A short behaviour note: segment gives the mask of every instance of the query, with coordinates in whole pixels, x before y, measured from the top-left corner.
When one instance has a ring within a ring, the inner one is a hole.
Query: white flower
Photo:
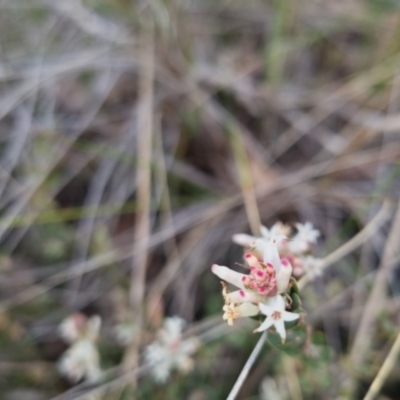
[[[303,267],[304,271],[307,276],[311,280],[315,279],[317,277],[322,275],[322,263],[323,263],[322,259],[316,258],[312,256],[308,256],[303,259]]]
[[[95,344],[100,332],[101,320],[99,316],[94,316],[88,319],[84,314],[76,313],[65,319],[60,325],[59,330],[61,335],[65,341],[72,343],[70,347],[61,357],[58,364],[58,368],[61,374],[71,381],[75,383],[83,379],[93,382],[97,381],[101,375],[100,362],[99,354]]]
[[[306,241],[309,243],[316,243],[319,236],[320,236],[320,232],[318,230],[314,229],[313,225],[309,222],[304,223],[306,224],[302,224],[300,223],[296,224],[296,227],[298,231],[296,236],[297,236]]]
[[[261,233],[264,239],[268,241],[271,239],[277,239],[287,237],[291,232],[291,228],[287,225],[283,224],[282,222],[278,221],[269,229],[264,226],[261,226]]]
[[[72,343],[79,339],[84,337],[94,341],[97,340],[101,324],[101,318],[98,316],[93,316],[89,319],[84,315],[80,313],[75,313],[62,321],[58,328],[61,336],[67,343]]]
[[[228,293],[226,286],[223,282],[223,295],[225,302],[223,319],[228,321],[228,325],[232,325],[235,319],[241,317],[258,315],[259,311],[257,304],[286,291],[288,287],[292,271],[292,267],[288,260],[280,258],[275,240],[273,238],[265,244],[263,263],[260,263],[256,257],[250,253],[245,255],[245,259],[250,269],[250,274],[246,275],[232,270],[224,266],[214,264],[211,271],[221,279],[241,289]]]
[[[267,302],[269,303],[260,303],[259,306],[260,311],[267,317],[260,327],[255,330],[255,332],[261,332],[273,326],[281,337],[283,343],[286,338],[285,321],[293,321],[299,318],[299,314],[289,312],[285,310],[285,302],[282,296],[278,295]]]
[[[297,232],[293,239],[288,242],[289,249],[291,253],[297,254],[301,254],[306,252],[310,249],[311,245],[317,242],[317,238],[320,236],[320,232],[314,228],[310,222],[306,222],[305,224],[299,224],[301,223],[296,224]]]
[[[86,323],[86,317],[80,313],[76,313],[63,320],[58,329],[61,337],[68,343],[72,343],[78,339],[81,333],[81,330]]]
[[[165,382],[169,376],[171,371],[175,368],[184,373],[189,372],[193,366],[193,361],[189,356],[197,350],[200,342],[196,339],[190,339],[182,340],[182,330],[185,324],[184,320],[178,317],[165,318],[163,327],[158,333],[158,339],[150,345],[146,347],[144,354],[146,361],[152,365],[152,373],[155,379],[159,382]]]
[[[134,323],[130,322],[125,322],[119,324],[115,326],[114,331],[115,336],[118,343],[124,346],[128,345],[131,342],[135,335],[136,331],[136,326]]]
[[[101,374],[99,363],[99,354],[95,345],[90,340],[84,339],[79,339],[63,354],[58,365],[59,372],[71,381],[71,382],[76,383],[82,379],[86,379],[90,382],[95,382],[100,378]]]
[[[246,234],[237,234],[233,235],[232,240],[236,243],[244,247],[250,248],[254,248],[258,253],[263,254],[265,249],[265,244],[272,239],[276,241],[276,242],[279,247],[283,244],[283,239],[287,238],[291,231],[291,228],[285,225],[278,221],[269,229],[262,225],[260,229],[262,237],[256,237]]]

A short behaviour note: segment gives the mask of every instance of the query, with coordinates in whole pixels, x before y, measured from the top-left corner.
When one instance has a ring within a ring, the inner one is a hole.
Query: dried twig
[[[398,244],[400,229],[400,202],[399,202],[397,211],[384,251],[378,272],[374,281],[372,290],[365,307],[354,341],[350,355],[353,368],[356,369],[362,364],[366,356],[367,351],[372,340],[372,329],[378,315],[382,308],[377,306],[379,302],[386,297],[386,291],[388,275],[390,271],[391,261],[395,257],[398,252]]]
[[[381,368],[372,383],[367,393],[364,398],[364,400],[373,400],[379,393],[385,381],[396,364],[400,353],[400,333],[399,333],[392,347]]]
[[[139,253],[132,261],[132,267],[130,289],[130,303],[133,315],[135,315],[136,333],[126,352],[124,360],[124,368],[128,370],[134,368],[138,365],[138,354],[143,324],[143,318],[142,303],[144,298],[146,270],[150,234],[151,174],[152,135],[153,127],[152,123],[153,113],[154,56],[154,40],[153,23],[150,19],[147,28],[143,33],[143,40],[141,50],[143,61],[140,72],[139,87],[138,124],[137,167],[137,206],[136,221],[134,233],[134,248]],[[130,381],[133,386],[134,381]]]

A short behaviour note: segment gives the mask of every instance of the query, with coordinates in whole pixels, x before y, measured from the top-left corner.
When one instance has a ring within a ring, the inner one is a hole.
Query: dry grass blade
[[[151,178],[151,167],[153,127],[153,95],[154,73],[154,47],[153,26],[151,21],[142,34],[141,53],[143,61],[139,76],[139,82],[137,148],[137,205],[136,222],[134,230],[134,249],[140,254],[132,260],[132,267],[129,297],[132,315],[135,315],[136,333],[126,352],[124,362],[124,368],[129,369],[135,368],[138,364],[138,355],[143,325],[143,303],[145,288],[145,282],[150,232]],[[134,381],[130,382],[134,386]]]
[[[397,363],[400,352],[400,332],[397,336],[395,341],[391,349],[382,366],[371,385],[367,393],[364,398],[364,400],[371,400],[375,399],[378,395],[385,381]]]
[[[253,235],[258,236],[260,235],[260,228],[261,224],[254,188],[253,179],[250,168],[245,144],[241,133],[236,126],[229,126],[229,132],[230,140],[237,168],[246,211],[251,229]]]
[[[371,293],[368,299],[355,337],[350,356],[352,367],[356,372],[360,368],[367,355],[367,350],[370,346],[373,336],[373,327],[377,317],[383,307],[377,307],[382,300],[386,298],[386,290],[389,277],[391,261],[398,253],[398,244],[400,232],[400,202],[399,202],[391,230],[386,243],[379,269],[374,282]]]

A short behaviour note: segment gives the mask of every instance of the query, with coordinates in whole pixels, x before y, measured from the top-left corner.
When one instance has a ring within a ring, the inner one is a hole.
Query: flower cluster
[[[200,344],[198,340],[193,338],[184,340],[182,338],[182,331],[186,321],[176,316],[164,319],[164,324],[157,334],[157,340],[146,347],[144,355],[146,361],[152,365],[152,373],[155,380],[161,383],[166,381],[170,374],[171,370],[176,369],[184,373],[189,372],[193,367],[193,361],[189,356],[197,350]]]
[[[61,357],[58,364],[58,368],[61,375],[65,376],[70,382],[76,383],[83,379],[93,382],[97,381],[101,377],[100,360],[99,353],[96,346],[96,342],[98,338],[101,324],[101,320],[99,316],[95,316],[88,318],[84,315],[80,313],[75,313],[63,321],[58,328],[61,336],[70,346],[66,352]]]
[[[295,225],[297,231],[294,235],[291,227],[280,222],[278,222],[269,229],[263,226],[261,228],[261,237],[255,237],[245,234],[237,234],[232,237],[234,242],[244,247],[252,249],[257,257],[262,257],[266,245],[271,239],[276,241],[280,256],[286,258],[291,264],[293,268],[293,276],[298,277],[309,272],[315,264],[317,264],[321,261],[310,256],[313,245],[317,242],[320,232],[314,228],[310,222],[303,224],[299,223]]]
[[[300,317],[299,312],[292,312],[286,310],[294,310],[291,292],[295,282],[291,274],[299,275],[308,269],[312,270],[314,277],[318,272],[319,260],[315,259],[309,255],[312,246],[316,241],[319,235],[318,231],[314,229],[310,223],[296,225],[297,233],[290,238],[291,228],[278,222],[270,229],[262,227],[262,237],[255,237],[244,234],[233,235],[233,241],[248,248],[245,254],[244,259],[249,270],[249,274],[243,274],[232,270],[227,267],[214,264],[211,271],[222,280],[223,289],[222,293],[225,301],[223,318],[231,326],[235,319],[241,317],[255,316],[261,314],[266,316],[265,320],[254,332],[261,332],[273,326],[283,342],[286,338],[285,322],[297,321]],[[239,289],[229,293],[225,282],[229,283]]]

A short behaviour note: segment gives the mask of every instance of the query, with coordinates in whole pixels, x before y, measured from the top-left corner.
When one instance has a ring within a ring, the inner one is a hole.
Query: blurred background
[[[260,223],[269,227],[279,220],[292,226],[309,221],[322,233],[313,253],[322,259],[373,224],[375,234],[363,237],[353,251],[332,265],[301,291],[309,332],[307,341],[288,353],[266,344],[240,392],[238,399],[285,400],[362,399],[383,363],[400,329],[400,283],[399,262],[400,214],[398,207],[400,183],[400,1],[396,0],[202,0],[81,0],[2,0],[0,4],[0,400],[86,399],[171,399],[212,400],[225,399],[259,338],[253,321],[238,321],[232,328],[223,321],[220,280],[209,271],[213,263],[231,266],[242,263],[242,249],[231,241],[233,233],[259,233]],[[72,382],[59,372],[59,360],[70,346],[60,333],[59,324],[73,314],[82,318],[102,317],[96,344],[102,370],[110,373],[100,391],[85,397],[88,383]],[[190,371],[172,371],[165,383],[155,381],[150,368],[142,372],[144,347],[153,342],[166,317],[178,316],[187,321],[185,335],[200,341]],[[398,363],[391,370],[377,399],[400,399],[400,369]],[[124,371],[141,371],[122,381]],[[121,344],[121,328],[129,340]]]

